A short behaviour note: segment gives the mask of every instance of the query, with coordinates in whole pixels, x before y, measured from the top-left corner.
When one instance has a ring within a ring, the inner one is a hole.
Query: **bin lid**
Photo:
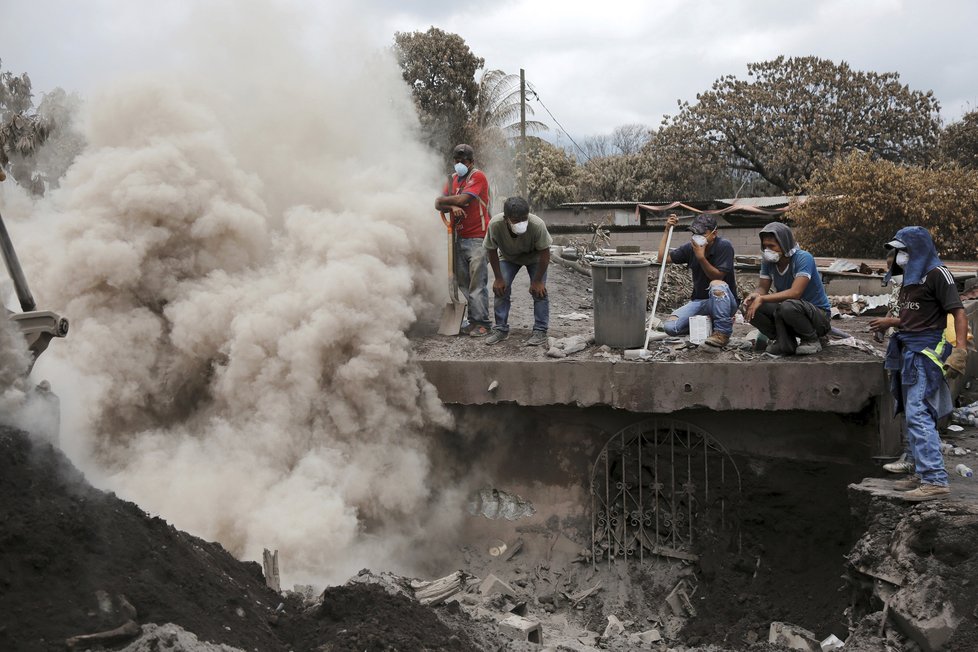
[[[591,261],[591,266],[596,267],[644,267],[649,266],[653,263],[650,260],[641,258],[617,257],[607,258],[599,260]]]

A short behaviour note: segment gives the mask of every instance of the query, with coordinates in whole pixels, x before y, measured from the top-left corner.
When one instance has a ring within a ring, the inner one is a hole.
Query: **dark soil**
[[[259,564],[237,561],[218,544],[207,542],[177,530],[159,518],[150,517],[135,505],[91,487],[61,452],[47,444],[36,444],[23,432],[0,427],[0,651],[64,651],[66,638],[113,629],[129,620],[118,595],[135,607],[137,623],[175,623],[204,641],[264,652],[322,650],[478,650],[463,632],[456,634],[439,620],[432,610],[402,596],[392,596],[376,585],[362,584],[327,589],[319,606],[305,609],[297,598],[287,599],[266,587]],[[96,592],[105,592],[102,609]],[[285,610],[275,612],[284,601]]]
[[[842,616],[849,602],[842,576],[845,556],[858,533],[850,519],[846,486],[864,476],[865,469],[847,466],[756,459],[737,461],[743,477],[743,494],[739,505],[740,533],[710,542],[701,552],[700,583],[694,602],[699,613],[683,631],[686,644],[720,644],[735,649],[746,647],[751,640],[766,641],[771,621],[787,622],[809,629],[821,640],[833,633],[845,641],[848,631]]]
[[[309,610],[291,626],[289,637],[296,649],[313,650],[328,640],[330,652],[382,652],[400,650],[479,650],[464,632],[454,632],[439,619],[432,610],[404,596],[388,594],[380,585],[353,584],[328,589],[323,593],[321,604]]]

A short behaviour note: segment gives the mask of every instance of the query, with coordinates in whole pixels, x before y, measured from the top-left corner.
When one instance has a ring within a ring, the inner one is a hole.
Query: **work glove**
[[[967,350],[959,348],[954,348],[952,352],[946,361],[944,367],[947,378],[952,379],[965,374],[967,362]]]

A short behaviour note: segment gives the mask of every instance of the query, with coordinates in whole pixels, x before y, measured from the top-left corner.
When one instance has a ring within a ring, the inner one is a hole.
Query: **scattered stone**
[[[821,652],[821,647],[814,634],[808,630],[791,624],[776,621],[771,623],[768,638],[768,643],[778,645],[782,645],[793,650],[799,650],[805,652]]]
[[[542,630],[540,623],[515,614],[513,614],[499,622],[499,626],[503,633],[513,640],[524,641],[541,645],[543,641]]]
[[[493,380],[488,387],[487,391],[492,392],[496,390],[499,386],[499,382],[497,380]]]
[[[821,652],[829,652],[841,649],[844,647],[845,643],[833,634],[831,634],[820,643]]]
[[[546,355],[555,358],[563,358],[583,350],[588,346],[594,342],[593,334],[588,336],[580,335],[575,335],[563,338],[553,340]]]
[[[662,639],[661,633],[656,629],[651,629],[638,633],[629,635],[629,642],[645,645],[649,645],[656,642],[660,642]]]
[[[610,615],[607,617],[608,623],[601,637],[601,641],[606,641],[620,636],[625,630],[624,626],[620,620],[614,615]]]
[[[139,637],[117,652],[243,652],[240,648],[222,644],[217,644],[199,640],[197,636],[172,623],[162,625],[148,624],[143,626]]]

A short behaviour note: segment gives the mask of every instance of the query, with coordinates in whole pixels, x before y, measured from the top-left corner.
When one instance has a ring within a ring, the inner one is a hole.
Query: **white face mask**
[[[902,268],[906,268],[910,258],[909,254],[905,251],[899,251],[896,255],[895,259],[895,263]]]
[[[691,236],[691,239],[696,245],[701,247],[707,245],[707,237],[703,235],[695,234]]]
[[[519,235],[523,234],[527,231],[528,225],[528,219],[520,222],[514,223],[509,223],[510,228],[514,234]]]
[[[460,163],[455,163],[454,167],[456,174],[460,177],[464,177],[469,172],[469,168],[464,164],[459,162]]]
[[[764,249],[762,252],[762,256],[764,260],[770,263],[777,263],[781,257],[781,253],[768,249]]]

